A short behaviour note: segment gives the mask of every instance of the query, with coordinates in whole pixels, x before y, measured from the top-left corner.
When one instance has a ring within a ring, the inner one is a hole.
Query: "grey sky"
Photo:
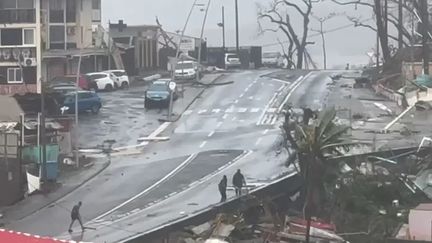
[[[103,18],[104,24],[122,19],[129,25],[150,24],[155,24],[155,18],[157,15],[165,30],[172,31],[181,29],[185,22],[187,14],[194,0],[103,0]],[[351,27],[339,31],[326,34],[329,65],[349,63],[366,63],[368,59],[365,53],[374,47],[375,34],[368,29]],[[257,3],[264,5],[268,4],[271,0],[239,0],[240,45],[264,45],[277,42],[278,35],[281,40],[285,40],[282,34],[268,33],[258,36],[258,25],[256,20],[257,12]],[[204,35],[207,39],[210,46],[221,46],[222,40],[221,30],[216,24],[221,21],[221,7],[225,5],[226,36],[227,46],[235,46],[235,31],[234,0],[212,0]],[[344,13],[351,15],[361,16],[366,19],[372,16],[369,9],[359,9],[355,11],[353,7],[344,7],[338,6],[328,1],[325,1],[313,9],[314,14],[318,16],[325,16],[331,12]],[[200,11],[200,7],[196,7],[193,13],[189,24],[186,33],[190,35],[199,36],[204,12]],[[317,36],[308,39],[317,43],[313,46],[309,46],[309,50],[316,63],[322,64],[321,38]],[[340,16],[327,21],[324,29],[332,29],[349,24],[347,17]],[[274,45],[263,50],[280,50],[280,45]],[[318,29],[318,22],[312,19],[311,29]],[[198,0],[199,3],[206,3],[208,0]],[[302,27],[300,21],[298,27]]]

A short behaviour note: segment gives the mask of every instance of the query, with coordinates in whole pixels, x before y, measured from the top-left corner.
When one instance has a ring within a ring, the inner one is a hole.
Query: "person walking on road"
[[[81,200],[77,205],[74,206],[71,212],[71,220],[72,220],[70,225],[69,228],[68,232],[71,233],[72,233],[72,227],[75,221],[78,220],[79,223],[83,232],[85,229],[82,223],[81,216],[79,211],[82,204]]]
[[[219,191],[221,195],[221,201],[219,202],[225,202],[227,198],[226,192],[227,188],[227,178],[225,174],[222,179],[219,183],[218,188],[219,186]]]
[[[239,168],[235,174],[234,173],[233,179],[233,183],[235,190],[236,196],[241,196],[242,192],[242,190],[241,192],[242,187],[246,185],[245,179],[243,175],[240,170]]]

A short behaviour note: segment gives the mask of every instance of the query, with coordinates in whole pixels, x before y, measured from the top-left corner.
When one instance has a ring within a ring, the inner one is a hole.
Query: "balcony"
[[[36,14],[35,9],[0,9],[0,24],[4,24],[23,23],[36,23]]]
[[[50,10],[49,14],[50,18],[50,23],[64,23],[65,19],[64,18],[64,10]],[[66,14],[66,22],[69,23],[75,23],[76,21],[76,12],[74,11],[67,11]]]

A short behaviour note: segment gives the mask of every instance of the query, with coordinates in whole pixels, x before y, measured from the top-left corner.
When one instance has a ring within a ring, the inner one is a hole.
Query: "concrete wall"
[[[402,77],[406,79],[407,80],[412,80],[416,79],[413,77],[423,74],[423,63],[421,62],[403,62],[402,65]],[[429,69],[432,70],[432,63],[429,64]]]

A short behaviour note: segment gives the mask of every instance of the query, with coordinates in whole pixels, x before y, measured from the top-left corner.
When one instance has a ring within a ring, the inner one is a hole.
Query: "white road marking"
[[[239,98],[242,98],[245,94],[246,93],[241,93],[243,94],[240,94]]]
[[[276,123],[278,116],[276,115],[275,114],[273,118],[270,122],[270,124],[273,125]]]
[[[246,92],[250,89],[249,88],[250,87],[245,88],[244,92]]]
[[[200,145],[199,147],[202,148],[206,145],[207,141],[203,141]]]
[[[249,111],[252,113],[256,113],[260,111],[260,108],[253,108]]]
[[[222,127],[220,126],[224,123],[222,122],[218,122],[216,126],[216,128]]]
[[[212,137],[214,135],[215,131],[213,131],[209,133],[208,136],[208,137]]]
[[[236,100],[235,99],[234,104],[236,104],[240,101],[238,100]]]
[[[239,108],[238,111],[240,113],[245,113],[247,110],[247,108]]]
[[[258,138],[255,144],[255,145],[259,145],[262,140],[261,136],[260,138]]]
[[[218,113],[222,110],[220,109],[213,109],[212,112],[214,113]]]
[[[232,107],[229,108],[224,112],[229,113],[233,113],[234,112],[234,108]]]
[[[286,86],[287,85],[282,85],[277,91],[279,92],[285,88]]]
[[[277,98],[277,93],[275,93],[272,98],[266,105],[263,111],[260,116],[256,125],[258,125],[262,124],[262,121],[265,115],[267,110],[272,104],[275,100],[276,96]]]
[[[198,114],[202,114],[208,111],[205,109],[198,111]]]
[[[238,118],[234,117],[233,116],[232,121],[234,121]]]
[[[158,181],[149,187],[134,196],[110,210],[101,215],[94,219],[95,220],[101,219],[102,218],[112,213],[127,204],[134,200],[153,189],[173,175],[178,172],[178,171],[196,158],[197,154],[192,154],[183,162],[173,170]]]
[[[274,107],[267,109],[267,112],[270,113],[275,113],[277,110],[277,108],[272,108]]]
[[[187,110],[182,114],[185,115],[189,115],[193,113],[193,110]]]
[[[281,111],[291,96],[292,94],[298,87],[301,83],[314,73],[315,72],[309,72],[305,77],[301,76],[293,83],[289,86],[290,91],[287,95],[284,100],[281,104],[278,109],[278,112],[282,112]]]
[[[269,129],[265,129],[262,134],[265,135],[268,133]]]
[[[250,100],[253,100],[254,96],[251,96],[247,98]]]
[[[226,119],[228,116],[228,114],[226,114],[221,118]]]

